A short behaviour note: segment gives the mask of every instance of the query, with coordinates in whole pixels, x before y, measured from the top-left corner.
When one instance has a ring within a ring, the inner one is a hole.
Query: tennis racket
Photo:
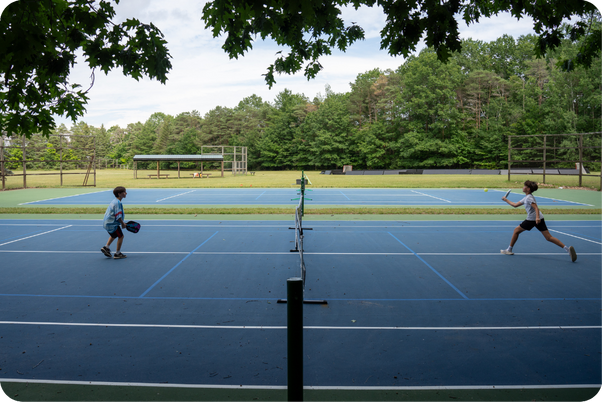
[[[140,224],[134,221],[130,221],[126,223],[126,230],[127,230],[133,233],[138,233],[139,229],[140,231],[141,226]]]
[[[508,190],[503,198],[507,198],[508,196],[511,192],[511,190]]]

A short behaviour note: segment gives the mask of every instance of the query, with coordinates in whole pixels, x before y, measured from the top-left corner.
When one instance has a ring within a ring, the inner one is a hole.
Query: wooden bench
[[[194,179],[195,177],[204,178],[202,177],[208,178],[209,175],[211,175],[211,173],[191,173],[189,174],[193,176]]]
[[[151,178],[158,178],[163,177],[168,178],[169,176],[169,174],[158,174],[160,175],[155,174],[152,174],[148,175],[149,180]]]

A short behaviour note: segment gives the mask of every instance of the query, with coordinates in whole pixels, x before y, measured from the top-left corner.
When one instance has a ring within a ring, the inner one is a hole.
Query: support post
[[[548,136],[544,135],[543,155],[543,183],[546,183],[546,155],[547,137]]]
[[[221,177],[224,177],[224,162],[222,159],[221,166]]]
[[[511,169],[511,138],[509,135],[508,140],[508,180],[510,183]]]
[[[5,172],[4,151],[4,138],[2,134],[0,132],[0,174],[2,178],[2,191],[6,190],[5,189]]]
[[[160,173],[160,161],[157,161],[157,177],[159,180],[160,175],[159,177]]]
[[[302,278],[291,278],[287,280],[287,385],[288,401],[303,401],[303,283]]]
[[[94,141],[93,160],[92,158],[94,173],[94,187],[96,187],[96,162],[97,164],[96,157],[96,136],[94,136]]]
[[[583,135],[580,135],[579,138],[579,187],[582,187],[582,181],[583,161]],[[602,174],[603,176],[603,171]]]
[[[63,186],[63,146],[62,135],[59,136],[60,157],[60,185]]]
[[[26,144],[25,140],[26,136],[24,134],[22,137],[22,153],[23,173],[23,188],[27,188],[26,177]]]

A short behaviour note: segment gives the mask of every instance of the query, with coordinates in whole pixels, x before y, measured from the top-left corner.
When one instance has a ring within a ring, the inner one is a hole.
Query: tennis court
[[[307,221],[303,225],[314,230],[305,232],[306,298],[327,300],[329,304],[304,306],[304,380],[308,399],[324,399],[327,390],[340,400],[345,392],[407,393],[413,390],[548,389],[588,389],[594,396],[601,382],[601,221],[546,221],[552,234],[578,250],[578,260],[572,264],[568,255],[534,231],[522,234],[512,256],[502,255],[517,221]],[[126,234],[123,250],[128,259],[110,260],[98,250],[107,241],[101,220],[26,220],[0,220],[0,251],[3,279],[0,283],[0,382],[13,382],[154,387],[191,388],[224,392],[275,392],[274,400],[286,398],[286,306],[276,301],[286,297],[286,279],[300,275],[300,254],[291,252],[295,239],[291,221],[142,221],[140,234]]]
[[[494,206],[499,207],[507,205],[500,200],[506,191],[492,189],[487,192],[479,189],[363,189],[336,189],[316,188],[305,194],[312,200],[312,205],[362,205],[453,206]],[[291,205],[297,204],[292,199],[292,189],[248,188],[222,189],[207,189],[128,189],[128,195],[124,204],[129,205]],[[19,205],[107,205],[114,197],[111,189],[96,192],[46,199],[41,199],[22,203]],[[557,198],[537,196],[538,204],[542,206],[564,207],[571,206],[594,206],[589,204]],[[518,201],[525,196],[520,190],[513,190],[508,199],[514,202]]]

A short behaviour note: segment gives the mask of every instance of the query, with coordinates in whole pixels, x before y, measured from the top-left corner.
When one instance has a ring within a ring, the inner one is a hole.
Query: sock
[[[567,252],[569,253],[569,247],[568,246],[564,246],[564,248],[563,249]]]
[[[510,245],[507,249],[507,251],[512,251],[513,247],[511,246]]]

